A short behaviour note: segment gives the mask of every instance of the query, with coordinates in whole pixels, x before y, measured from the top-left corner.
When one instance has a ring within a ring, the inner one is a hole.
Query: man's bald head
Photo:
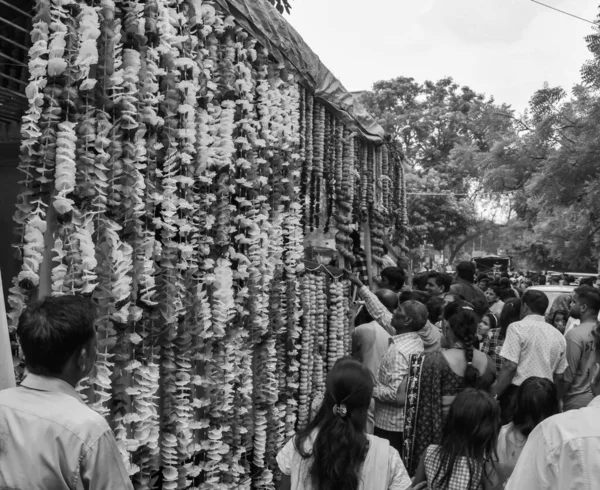
[[[398,295],[394,291],[387,289],[379,289],[375,294],[380,301],[389,311],[393,313],[396,309],[398,305]]]

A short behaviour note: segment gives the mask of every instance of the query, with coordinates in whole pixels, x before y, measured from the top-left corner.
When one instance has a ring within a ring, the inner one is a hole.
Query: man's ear
[[[90,346],[87,344],[85,344],[76,355],[76,365],[79,370],[83,372],[89,372],[92,366],[90,366]]]

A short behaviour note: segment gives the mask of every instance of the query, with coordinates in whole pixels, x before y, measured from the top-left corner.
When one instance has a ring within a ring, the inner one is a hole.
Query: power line
[[[596,25],[595,24],[595,22],[594,22],[570,13],[548,5],[536,0],[529,0],[535,3],[544,6],[548,8],[564,14],[570,16],[588,23]]]

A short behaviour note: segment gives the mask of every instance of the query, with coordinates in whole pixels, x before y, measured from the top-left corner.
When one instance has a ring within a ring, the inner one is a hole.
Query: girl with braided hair
[[[404,460],[409,474],[413,475],[422,454],[429,445],[440,443],[444,421],[448,414],[450,406],[458,394],[468,387],[488,391],[496,377],[494,361],[488,356],[475,348],[477,344],[477,329],[480,319],[470,302],[458,300],[448,304],[444,310],[442,328],[447,350],[411,357],[408,380],[403,388],[405,392],[398,395],[400,403],[405,402],[404,451]]]

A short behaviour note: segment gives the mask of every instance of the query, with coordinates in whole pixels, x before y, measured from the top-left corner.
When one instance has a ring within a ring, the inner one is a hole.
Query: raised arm
[[[393,315],[380,301],[375,294],[370,291],[368,287],[363,284],[358,277],[349,270],[345,269],[346,275],[350,282],[358,287],[358,293],[365,302],[365,306],[372,318],[376,321],[392,336],[396,335],[395,329],[392,327],[391,322]]]

